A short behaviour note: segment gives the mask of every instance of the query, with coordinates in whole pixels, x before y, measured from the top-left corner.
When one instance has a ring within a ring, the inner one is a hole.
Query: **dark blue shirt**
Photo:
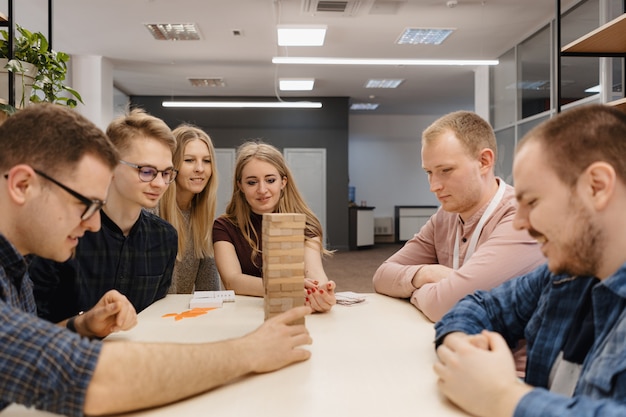
[[[87,232],[79,241],[75,256],[63,264],[37,257],[31,262],[29,272],[34,284],[34,292],[39,316],[55,323],[61,321],[93,307],[108,290],[115,289],[126,296],[134,306],[138,313],[167,294],[170,285],[178,247],[177,233],[174,227],[153,213],[143,210],[126,237],[121,230],[105,213],[101,211],[102,227],[98,232]]]
[[[17,403],[59,414],[71,416],[82,416],[86,391],[93,374],[101,348],[101,342],[89,340],[37,317],[35,303],[32,291],[32,283],[28,276],[26,261],[0,233],[0,410],[12,403]]]

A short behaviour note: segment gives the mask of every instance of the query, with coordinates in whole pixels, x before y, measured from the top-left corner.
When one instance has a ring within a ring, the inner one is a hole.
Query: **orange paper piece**
[[[185,318],[191,318],[206,314],[209,310],[213,310],[216,308],[195,308],[193,309],[184,311],[180,313],[168,313],[163,315],[162,318],[174,317],[175,321],[181,320]]]

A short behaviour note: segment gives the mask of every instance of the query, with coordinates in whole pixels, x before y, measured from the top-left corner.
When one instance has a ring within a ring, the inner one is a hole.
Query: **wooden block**
[[[306,222],[306,215],[299,213],[267,213],[263,215],[263,222],[273,223],[290,222],[292,221],[297,222]]]
[[[287,270],[297,272],[304,271],[304,262],[288,263],[284,263],[276,262],[268,265],[267,270],[270,271],[278,271]],[[301,275],[299,274],[293,274],[296,275]],[[265,263],[264,266],[265,269]]]
[[[276,256],[268,254],[266,257],[263,257],[263,263],[268,262],[272,265],[277,264],[298,264],[304,262],[303,256]]]
[[[299,256],[304,257],[303,252],[300,247],[293,247],[283,248],[279,246],[277,247],[273,247],[267,248],[263,247],[263,254],[266,254],[270,256]]]

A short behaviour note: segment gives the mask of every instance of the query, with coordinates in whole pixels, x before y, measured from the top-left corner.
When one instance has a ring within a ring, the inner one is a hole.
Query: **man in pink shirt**
[[[495,133],[488,123],[473,112],[459,111],[441,117],[424,131],[422,137],[422,165],[428,176],[430,188],[441,204],[440,208],[412,239],[380,266],[373,277],[375,291],[394,297],[407,298],[432,321],[437,321],[460,299],[478,289],[490,289],[509,279],[529,272],[546,261],[536,242],[526,231],[514,229],[512,224],[516,209],[514,188],[495,176],[494,167],[497,157]]]

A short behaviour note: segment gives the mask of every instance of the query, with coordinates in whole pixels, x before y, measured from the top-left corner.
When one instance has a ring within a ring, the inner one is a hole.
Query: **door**
[[[327,236],[326,229],[326,148],[284,148],[284,155],[287,163],[294,176],[297,186],[304,199],[320,221],[325,236]]]

